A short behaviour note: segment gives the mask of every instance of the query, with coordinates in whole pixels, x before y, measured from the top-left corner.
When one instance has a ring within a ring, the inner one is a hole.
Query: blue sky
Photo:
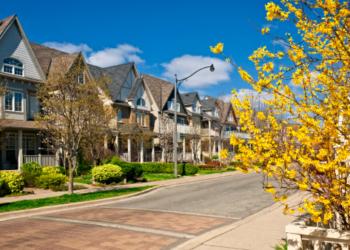
[[[84,52],[89,62],[101,66],[109,66],[135,60],[139,72],[156,76],[173,82],[173,74],[177,74],[179,78],[185,77],[197,69],[214,63],[216,70],[213,74],[207,70],[199,73],[181,86],[180,91],[185,92],[199,91],[200,96],[209,95],[216,96],[224,89],[228,95],[233,88],[239,89],[252,89],[249,85],[242,80],[236,70],[223,60],[221,56],[210,52],[209,45],[215,46],[219,42],[224,42],[224,53],[232,56],[237,64],[256,77],[254,65],[248,60],[248,56],[258,47],[266,45],[269,49],[273,50],[273,42],[271,37],[263,36],[250,25],[247,18],[259,29],[270,24],[272,33],[283,37],[286,31],[291,32],[290,24],[278,22],[270,22],[265,19],[265,5],[268,1],[262,0],[240,1],[236,0],[224,1],[189,0],[165,1],[72,1],[16,1],[16,5],[10,1],[3,1],[0,11],[0,20],[13,14],[17,14],[30,41],[42,44],[70,52],[80,50]],[[277,45],[275,49],[283,50],[283,46]]]

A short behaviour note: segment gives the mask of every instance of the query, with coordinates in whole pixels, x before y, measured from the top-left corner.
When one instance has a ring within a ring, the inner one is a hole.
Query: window
[[[231,121],[233,121],[233,117],[229,114],[228,116],[227,114],[227,121],[233,122]]]
[[[144,99],[143,98],[139,98],[137,101],[137,105],[140,106],[145,107],[146,105],[146,103]]]
[[[6,152],[6,161],[10,162],[17,161],[18,159],[18,133],[6,133],[6,148],[5,146]],[[35,134],[23,134],[22,140],[23,150],[23,155],[35,155],[36,143],[36,141]]]
[[[12,74],[16,75],[23,76],[23,62],[22,64],[19,60],[12,58],[5,58],[3,61],[3,72]]]
[[[174,105],[175,107],[174,103],[175,104],[174,98],[170,101],[168,101],[168,110],[173,110],[174,112]],[[181,104],[177,103],[177,112],[180,112],[180,105]]]
[[[195,105],[192,106],[192,111],[195,112],[197,112],[197,106]]]
[[[185,119],[183,118],[178,118],[178,124],[185,124]]]
[[[142,126],[146,126],[145,115],[146,114],[142,114],[136,113],[136,119],[137,123],[141,125]]]
[[[23,108],[22,106],[23,102],[22,100],[23,94],[21,93],[16,92],[6,91],[5,102],[5,110],[7,111],[11,111],[22,112]]]
[[[118,110],[118,122],[122,122],[122,111],[120,110]]]

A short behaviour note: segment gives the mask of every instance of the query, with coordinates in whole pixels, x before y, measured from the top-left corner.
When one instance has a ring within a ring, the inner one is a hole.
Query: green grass
[[[88,184],[92,184],[92,181],[90,180],[84,180],[78,179],[74,179],[73,182],[76,183]]]
[[[221,173],[228,172],[230,171],[224,170],[202,170],[200,168],[197,174],[203,175],[210,174]]]
[[[143,187],[130,188],[118,190],[104,191],[92,193],[82,194],[74,194],[70,195],[66,194],[61,196],[40,199],[30,200],[24,200],[11,203],[0,204],[0,213],[21,210],[37,208],[47,206],[66,204],[76,202],[80,202],[101,199],[115,197],[134,193],[142,191],[150,188],[155,186],[147,186]]]
[[[142,175],[143,177],[147,179],[148,182],[153,181],[159,181],[172,179],[176,178],[174,176],[174,174],[168,173],[150,173],[144,172]]]

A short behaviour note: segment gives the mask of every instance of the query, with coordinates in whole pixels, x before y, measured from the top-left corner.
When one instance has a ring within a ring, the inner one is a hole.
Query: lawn
[[[80,202],[101,199],[121,196],[138,192],[148,189],[155,186],[147,186],[143,187],[139,187],[123,189],[118,190],[104,191],[92,193],[82,194],[74,194],[70,195],[66,194],[61,196],[40,199],[30,200],[24,200],[11,203],[0,204],[0,213],[5,212],[21,210],[28,209],[37,208],[47,206],[66,204],[76,202]]]
[[[222,173],[229,172],[231,171],[223,170],[202,170],[200,169],[197,174],[204,175],[209,174]]]
[[[74,178],[73,182],[77,183],[88,184],[92,184],[92,175],[88,175],[90,176],[86,176],[76,177]]]
[[[159,181],[172,179],[176,178],[174,176],[174,174],[170,173],[149,173],[145,172],[141,175],[145,178],[146,178],[148,182],[155,181]]]

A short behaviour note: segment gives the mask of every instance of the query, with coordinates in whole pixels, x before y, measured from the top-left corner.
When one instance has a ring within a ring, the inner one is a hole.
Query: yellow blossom
[[[210,48],[213,53],[222,53],[223,47],[223,43],[219,43],[213,48],[211,45]]]

